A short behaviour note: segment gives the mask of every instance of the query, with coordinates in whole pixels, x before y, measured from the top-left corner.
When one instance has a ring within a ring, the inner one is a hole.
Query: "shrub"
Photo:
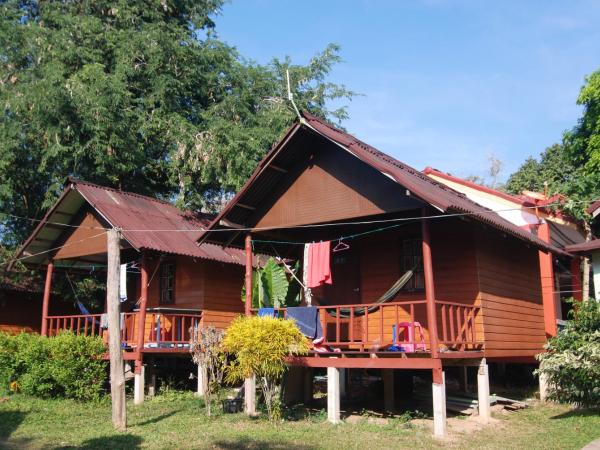
[[[227,330],[223,342],[224,350],[236,357],[226,368],[226,379],[231,382],[238,382],[255,374],[264,397],[267,411],[270,420],[278,419],[281,413],[276,397],[278,390],[278,384],[287,368],[285,359],[289,356],[307,353],[309,347],[307,340],[293,321],[269,317],[242,317],[236,319]]]
[[[600,303],[591,300],[584,302],[571,301],[574,306],[571,320],[567,324],[565,328],[559,332],[557,336],[549,340],[545,347],[547,351],[537,356],[540,363],[538,373],[544,373],[548,378],[549,398],[556,401],[574,404],[585,407],[595,407],[600,406]]]
[[[101,358],[106,350],[100,337],[77,336],[71,333],[66,332],[52,338],[47,338],[39,335],[22,333],[15,336],[0,333],[0,390],[18,390],[26,394],[41,397],[61,397],[82,400],[99,399],[106,376],[106,362]]]

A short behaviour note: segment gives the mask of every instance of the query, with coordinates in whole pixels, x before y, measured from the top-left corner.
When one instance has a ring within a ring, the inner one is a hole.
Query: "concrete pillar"
[[[393,413],[395,409],[395,400],[394,377],[394,369],[382,369],[382,374],[384,389],[384,408],[385,412]]]
[[[594,298],[598,301],[600,301],[600,249],[593,254],[592,259],[593,278],[594,286],[594,294],[593,292]]]
[[[314,382],[314,374],[312,368],[305,368],[304,373],[304,382],[303,397],[304,395],[303,401],[304,405],[309,405],[313,402]]]
[[[339,369],[334,367],[327,367],[327,403],[328,421],[334,424],[340,423],[340,378]]]
[[[478,408],[479,418],[482,423],[488,423],[491,417],[489,383],[489,372],[485,357],[483,358],[478,369],[477,383],[478,385]]]
[[[543,404],[544,403],[548,401],[548,380],[547,375],[543,373],[539,373],[539,388],[540,400]]]
[[[145,366],[142,365],[138,371],[140,373],[135,373],[134,378],[134,404],[139,405],[143,403],[145,398]]]
[[[432,386],[433,404],[434,426],[434,437],[444,437],[446,433],[446,403],[445,380],[445,375],[442,371],[442,383],[433,383]]]
[[[256,379],[254,375],[245,379],[244,386],[244,390],[245,410],[246,414],[251,415],[256,415]]]
[[[198,364],[197,369],[197,386],[196,397],[203,397],[207,381],[208,383],[208,375],[206,367],[204,364]]]

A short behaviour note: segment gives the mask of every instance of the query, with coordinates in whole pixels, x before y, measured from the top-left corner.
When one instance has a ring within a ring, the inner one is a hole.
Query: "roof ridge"
[[[68,177],[67,180],[68,182],[76,185],[78,184],[82,184],[97,188],[102,190],[114,192],[152,201],[166,205],[172,206],[176,208],[174,204],[168,201],[159,199],[155,197],[152,197],[137,193],[123,190],[107,186],[102,185],[84,180],[72,177]]]

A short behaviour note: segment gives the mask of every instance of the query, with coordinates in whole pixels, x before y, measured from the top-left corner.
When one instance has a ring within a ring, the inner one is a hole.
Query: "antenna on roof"
[[[288,100],[290,101],[298,117],[300,122],[304,124],[305,120],[302,116],[294,101],[293,94],[291,90],[290,81],[289,69],[286,69],[287,87]]]

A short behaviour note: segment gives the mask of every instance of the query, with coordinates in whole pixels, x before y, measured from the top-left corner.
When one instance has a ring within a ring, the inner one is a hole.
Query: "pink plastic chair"
[[[421,324],[418,322],[401,322],[396,325],[398,326],[393,326],[393,336],[394,344],[403,351],[407,353],[413,353],[419,351],[425,351],[426,348],[423,330]],[[396,344],[396,334],[398,330],[402,330],[402,341],[400,341],[400,336],[398,336],[398,341]],[[416,330],[418,330],[420,338],[417,343],[416,335]]]

